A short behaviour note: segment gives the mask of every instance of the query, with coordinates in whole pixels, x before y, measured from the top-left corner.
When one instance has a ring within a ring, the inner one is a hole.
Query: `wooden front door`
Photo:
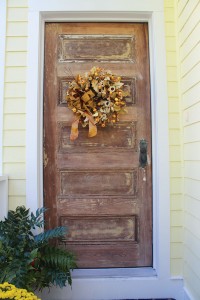
[[[151,156],[151,131],[150,98],[149,63],[148,50],[148,25],[144,23],[47,23],[45,29],[45,60],[44,83],[44,204],[49,210],[46,220],[47,227],[66,225],[69,231],[66,237],[66,247],[76,253],[78,268],[102,268],[152,266],[152,191]],[[88,129],[79,127],[79,137],[76,141],[70,142],[70,130],[74,115],[67,107],[65,93],[69,82],[78,74],[83,74],[95,66],[104,68],[121,77],[126,88],[131,93],[126,99],[128,113],[120,116],[120,121],[116,125],[98,129],[98,135],[92,138],[88,138]],[[140,167],[140,142],[143,138],[147,141],[148,157],[148,164],[145,169]]]

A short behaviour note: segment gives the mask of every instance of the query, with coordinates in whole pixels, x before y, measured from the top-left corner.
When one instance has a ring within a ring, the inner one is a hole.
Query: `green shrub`
[[[50,287],[53,285],[61,287],[65,286],[67,282],[70,286],[72,283],[71,274],[71,270],[76,267],[75,259],[73,254],[50,243],[50,240],[64,236],[67,231],[67,227],[57,227],[51,230],[43,231],[44,221],[43,215],[47,209],[41,208],[36,211],[35,215],[23,206],[19,206],[15,211],[10,210],[7,217],[4,221],[0,221],[0,283],[8,282],[20,288],[24,288],[30,291],[37,289],[41,290],[46,287]],[[41,232],[37,233],[39,228]]]

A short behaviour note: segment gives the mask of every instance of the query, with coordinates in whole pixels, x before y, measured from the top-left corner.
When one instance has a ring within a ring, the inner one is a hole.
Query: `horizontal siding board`
[[[185,144],[184,147],[184,160],[188,161],[188,160],[190,161],[194,161],[199,160],[200,162],[200,140],[199,142],[189,143]]]
[[[7,20],[10,21],[28,21],[28,8],[26,7],[11,7],[8,9],[8,13]]]
[[[181,226],[179,227],[171,227],[170,236],[171,243],[172,242],[179,242],[179,243],[183,242],[183,227]]]
[[[4,133],[3,143],[4,147],[26,146],[26,131],[24,130],[5,130]]]
[[[26,154],[26,150],[25,146],[4,146],[3,153],[3,162],[12,162],[17,163],[21,162],[25,163]]]
[[[199,173],[200,167],[200,161],[189,161],[191,162],[186,161],[184,165],[184,169],[185,177],[190,178],[192,178],[196,180],[200,180],[200,171]]]
[[[196,218],[200,220],[199,211],[200,213],[200,200],[198,200],[187,195],[185,197],[185,209],[187,212],[188,213],[192,215]]]
[[[186,108],[191,106],[196,103],[200,101],[200,82],[198,82],[194,87],[193,85],[192,89],[186,91],[182,96],[182,104],[183,108]]]
[[[170,162],[170,177],[172,178],[176,177],[174,178],[178,178],[182,177],[182,162]]]
[[[180,211],[171,211],[171,226],[178,227],[182,226],[183,224],[183,213]]]
[[[170,146],[176,146],[180,145],[180,138],[181,140],[180,133],[180,129],[170,129],[169,132],[169,136]],[[176,148],[171,148],[174,149],[178,149]]]
[[[25,130],[26,126],[26,115],[24,114],[6,114],[4,118],[4,129],[7,130],[17,130],[17,129],[21,130]]]
[[[16,83],[17,82],[12,83],[13,82],[9,83],[5,83],[5,98],[22,98],[26,97],[26,84],[25,82],[21,83],[22,82]]]
[[[28,22],[8,22],[7,25],[7,36],[12,37],[10,36],[14,36],[18,37],[17,36],[21,37],[28,36]]]
[[[185,213],[185,228],[194,234],[199,241],[200,239],[200,230],[199,232],[200,224],[200,220],[197,218],[196,218],[192,215],[188,213]]]
[[[182,61],[181,68],[181,72],[182,76],[185,76],[187,72],[188,74],[190,70],[191,71],[200,60],[200,40],[199,42],[192,50],[186,58]]]
[[[177,145],[170,144],[169,150],[170,156],[170,161],[173,162],[177,162],[181,161],[181,156],[182,158],[181,152],[182,154],[181,150],[181,146],[179,145],[175,146]]]
[[[191,124],[199,122],[200,110],[200,102],[199,102],[194,105],[190,107],[185,110],[184,111],[183,125],[185,125],[190,126]]]
[[[180,43],[183,44],[183,43],[188,37],[192,32],[198,24],[200,20],[199,20],[200,2],[199,2],[192,13],[191,17],[190,17],[184,25],[184,26],[180,32],[179,37]],[[192,2],[191,0],[190,2]]]
[[[183,208],[183,201],[182,194],[171,194],[170,201],[170,207],[172,211],[181,211]]]
[[[172,276],[181,276],[179,275],[183,273],[183,269],[182,258],[171,258],[171,261],[170,268]]]
[[[21,66],[19,67],[27,66],[27,52],[25,51],[21,51],[23,52],[7,52],[6,55],[6,66]]]
[[[9,180],[9,191],[8,189],[9,196],[25,196],[26,194],[26,181],[24,180]]]
[[[199,0],[189,0],[186,4],[183,10],[182,11],[182,12],[179,16],[179,25],[181,30],[184,26],[186,26],[186,23],[189,18],[191,18],[193,13],[195,9],[198,4]]]
[[[185,194],[190,196],[196,199],[200,200],[200,181],[198,180],[191,179],[189,178],[185,178],[185,183],[184,187],[185,191]]]
[[[4,101],[4,110],[5,114],[11,114],[26,113],[26,98],[6,98]]]
[[[183,93],[191,88],[195,85],[200,82],[199,73],[200,75],[200,62],[199,62],[188,72],[190,73],[185,74],[183,78],[182,77],[181,85],[182,91]]]
[[[189,264],[188,265],[187,260],[184,266],[184,277],[185,287],[189,290],[192,297],[192,299],[200,299],[200,292],[198,290],[199,284],[199,280],[200,280]]]
[[[185,143],[194,142],[199,141],[200,139],[199,135],[200,129],[200,123],[195,123],[188,126],[185,126],[183,131],[183,135]]]
[[[200,22],[191,33],[181,46],[180,49],[180,59],[182,62],[185,58],[197,44],[198,42],[197,36],[199,36],[200,28]]]
[[[15,209],[17,206],[26,205],[26,196],[9,196],[9,209],[14,210],[15,210]]]
[[[28,0],[7,0],[7,3],[9,4],[7,4],[9,8],[12,7],[28,7]]]
[[[27,49],[27,37],[7,37],[6,42],[6,51],[23,51]]]
[[[26,167],[25,163],[5,163],[4,162],[3,167],[4,174],[8,174],[10,180],[13,179],[26,179]]]
[[[183,255],[183,247],[182,243],[174,242],[172,242],[171,245],[171,256],[172,260],[174,258],[179,258],[181,259]]]
[[[25,82],[26,80],[26,67],[7,67],[5,70],[5,82]]]

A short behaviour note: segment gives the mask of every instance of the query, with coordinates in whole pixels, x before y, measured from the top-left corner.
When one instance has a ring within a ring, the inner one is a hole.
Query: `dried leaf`
[[[70,140],[73,141],[78,138],[78,134],[79,134],[78,130],[79,118],[74,121],[73,122],[71,128]]]

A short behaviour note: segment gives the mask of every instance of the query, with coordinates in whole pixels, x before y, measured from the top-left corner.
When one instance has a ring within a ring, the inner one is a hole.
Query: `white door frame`
[[[42,178],[43,160],[43,77],[44,55],[44,22],[84,22],[88,21],[107,22],[149,22],[149,37],[150,59],[152,118],[153,195],[153,268],[97,270],[77,270],[73,275],[73,289],[67,288],[62,290],[54,289],[45,298],[50,299],[68,299],[79,300],[116,299],[162,297],[173,297],[178,300],[182,300],[182,279],[170,279],[170,211],[169,188],[169,154],[168,131],[168,104],[166,84],[166,77],[164,25],[163,0],[126,0],[126,6],[124,1],[110,0],[95,1],[91,0],[42,0],[29,0],[29,28],[27,106],[27,174],[27,207],[34,211],[43,205],[43,182]]]

